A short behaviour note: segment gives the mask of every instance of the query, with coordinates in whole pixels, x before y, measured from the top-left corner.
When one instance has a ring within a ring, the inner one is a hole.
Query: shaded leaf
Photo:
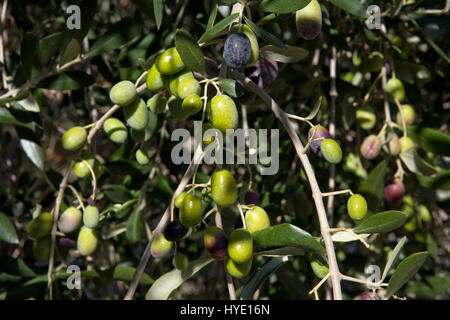
[[[158,170],[157,177],[157,181],[159,189],[166,193],[170,196],[172,196],[174,192],[171,187],[169,182],[166,176],[165,176],[159,171]]]
[[[322,101],[322,96],[320,96],[317,100],[312,111],[310,113],[305,119],[310,120],[312,120],[317,114],[320,109]]]
[[[15,229],[13,225],[6,215],[4,213],[0,212],[0,240],[4,241],[11,244],[18,244],[19,240]]]
[[[189,33],[181,29],[176,32],[175,39],[175,45],[178,52],[183,62],[189,70],[203,74],[205,74],[205,66],[204,57],[202,52],[199,46],[192,37]]]
[[[38,45],[38,56],[39,62],[41,66],[45,65],[52,57],[56,57],[60,51],[64,39],[64,35],[61,31],[56,33],[52,34],[43,38],[39,40]]]
[[[361,1],[357,0],[330,0],[331,3],[336,6],[353,15],[357,16],[361,18],[365,18],[366,16],[366,8],[367,8]]]
[[[233,79],[222,79],[218,81],[218,84],[222,90],[223,90],[229,95],[234,98],[240,97],[244,94],[244,90],[241,84],[235,80]]]
[[[423,149],[430,152],[441,155],[450,156],[450,135],[446,134],[442,131],[430,128],[415,126],[408,126],[407,128],[408,136],[415,142]]]
[[[376,212],[379,210],[383,196],[384,186],[384,179],[386,172],[388,164],[387,160],[383,160],[369,173],[368,177],[361,185],[359,189],[359,193],[363,194],[366,198],[368,203],[368,207],[371,212]]]
[[[349,232],[343,231],[338,231],[332,235],[332,240],[335,242],[344,242],[359,241],[359,238],[357,237],[353,234]],[[362,234],[358,236],[364,239],[368,237],[370,235],[368,234]]]
[[[22,41],[21,48],[21,57],[23,70],[26,78],[31,80],[32,72],[32,68],[36,60],[38,52],[38,39],[31,32],[27,32],[24,36]]]
[[[406,242],[407,238],[406,236],[401,238],[394,249],[389,256],[389,258],[385,266],[382,277],[380,281],[383,282],[386,277],[393,264],[394,264],[397,259],[400,252],[400,251]]]
[[[229,16],[222,20],[218,23],[205,32],[202,36],[198,41],[198,43],[203,43],[213,38],[218,35],[218,34],[235,20],[236,20],[240,14],[236,13],[234,14]]]
[[[400,211],[391,210],[382,212],[381,212],[363,219],[361,223],[356,227],[352,230],[357,234],[368,233],[375,233],[388,232],[394,230],[404,224],[408,217],[406,214]]]
[[[284,247],[273,249],[258,251],[254,251],[254,256],[273,256],[271,257],[287,256],[304,255],[306,251],[299,247],[295,247],[287,246],[285,247]]]
[[[155,19],[157,25],[157,29],[159,30],[162,22],[163,14],[163,0],[153,0],[153,7]]]
[[[309,52],[304,48],[286,45],[286,49],[281,49],[272,45],[268,45],[261,48],[261,54],[276,61],[284,63],[294,63],[299,61],[307,57]]]
[[[450,190],[450,170],[441,170],[435,175],[431,176],[427,176],[417,175],[417,179],[418,179],[420,185],[427,188]]]
[[[44,79],[38,83],[37,87],[41,88],[45,88],[53,90],[75,90],[86,87],[91,85],[96,81],[93,77],[81,71],[69,71],[65,72],[61,72],[53,76],[48,77]]]
[[[212,8],[210,13],[209,16],[206,28],[206,31],[210,30],[214,24],[216,16],[217,16],[218,7],[218,3],[215,3]]]
[[[267,42],[281,49],[286,49],[286,47],[282,41],[279,38],[268,32],[254,23],[246,17],[244,15],[244,19],[246,23],[251,29],[254,33],[263,39]]]
[[[21,121],[23,120],[17,118],[11,111],[4,107],[0,107],[0,123],[4,123],[9,124],[22,126],[27,128],[33,131],[35,127],[34,122],[26,121]]]
[[[295,1],[289,0],[265,0],[261,2],[260,7],[263,10],[267,12],[282,13],[294,13],[294,12],[303,8],[308,5],[311,0],[299,0]]]
[[[27,156],[33,163],[37,167],[41,170],[43,171],[44,169],[44,152],[41,146],[38,144],[32,141],[24,139],[20,139],[20,143],[24,151]]]
[[[422,159],[421,159],[414,148],[411,148],[401,153],[400,154],[399,156],[402,161],[411,172],[422,175],[431,175],[436,173],[436,171],[432,166],[428,164]]]
[[[126,236],[129,242],[133,244],[139,242],[141,238],[141,215],[140,210],[136,209],[131,213],[127,221],[126,234]]]

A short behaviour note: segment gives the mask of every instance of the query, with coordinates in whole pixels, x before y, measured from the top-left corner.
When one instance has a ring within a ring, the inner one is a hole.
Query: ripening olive
[[[301,9],[296,11],[295,17],[297,30],[300,36],[307,40],[311,40],[315,38],[319,35],[321,31],[322,21],[321,7],[317,0],[311,0],[307,6]]]
[[[225,95],[217,95],[211,99],[211,123],[213,127],[219,130],[225,135],[227,129],[236,129],[238,125],[238,114],[236,106],[233,100],[229,96]]]
[[[227,249],[228,241],[224,231],[216,226],[211,226],[206,229],[204,236],[204,244],[207,251],[210,256],[215,259],[218,260],[225,258],[227,255]]]
[[[179,97],[178,93],[179,91],[179,85],[183,80],[187,79],[191,79],[195,80],[193,73],[189,71],[184,70],[180,72],[172,76],[171,76],[169,84],[169,89],[173,96]]]
[[[214,200],[218,205],[222,207],[226,207],[230,206],[234,204],[237,198],[237,187],[236,182],[230,171],[225,169],[221,169],[213,173],[211,180],[211,187],[212,195]]]
[[[125,80],[117,83],[111,88],[110,93],[109,95],[112,102],[120,106],[125,106],[129,104],[134,101],[137,96],[137,90],[135,86],[131,81]]]
[[[116,143],[124,143],[127,138],[128,134],[126,127],[119,119],[115,118],[111,117],[113,118],[109,118],[103,123],[103,128],[105,132],[111,140],[112,141]]]
[[[201,200],[195,195],[187,194],[184,198],[180,210],[179,217],[180,221],[184,226],[189,227],[197,225],[201,220],[203,212]]]
[[[369,54],[368,59],[368,68],[370,72],[379,72],[381,69],[383,65],[384,61],[384,56],[382,53],[378,52],[373,52]]]
[[[34,240],[32,249],[33,251],[33,256],[38,260],[48,260],[50,255],[51,245],[51,236],[45,236],[45,237]]]
[[[374,110],[372,107],[366,105],[361,107],[357,109],[356,114],[356,118],[361,127],[365,130],[369,130],[373,128],[374,127],[376,122],[376,118]]]
[[[369,291],[365,291],[367,292],[363,292],[359,297],[359,300],[376,300],[374,296],[374,293]]]
[[[258,206],[254,206],[246,212],[245,217],[247,227],[250,232],[251,233],[271,227],[270,226],[270,220],[266,211],[262,208]]]
[[[165,228],[163,234],[166,239],[173,242],[181,239],[187,234],[188,230],[179,220],[176,220],[169,222]]]
[[[198,94],[192,94],[184,99],[182,103],[182,108],[183,112],[189,115],[192,115],[197,113],[198,112],[202,109],[203,103],[201,99]]]
[[[31,238],[36,239],[38,239],[50,234],[52,228],[53,222],[53,218],[52,214],[48,212],[44,212],[37,217],[30,221],[26,227],[26,230]]]
[[[252,55],[252,48],[251,43],[249,38],[246,34],[242,33],[231,33],[227,38],[225,42],[223,56],[225,61],[230,67],[235,68],[240,68],[246,66],[251,61]]]
[[[418,210],[422,220],[423,221],[427,223],[431,222],[432,220],[432,216],[429,210],[426,205],[421,204],[418,206]]]
[[[334,164],[338,164],[341,161],[342,157],[342,151],[339,145],[335,140],[331,139],[327,139],[323,140],[320,146],[321,151],[325,159],[329,162]]]
[[[148,164],[149,162],[150,161],[148,156],[144,150],[140,149],[138,149],[135,154],[135,156],[136,160],[139,164],[144,165]]]
[[[99,213],[98,209],[94,206],[88,205],[90,206],[86,206],[83,212],[83,224],[88,227],[90,228],[94,228],[98,226],[100,216]]]
[[[156,129],[158,120],[158,116],[154,113],[152,112],[148,112],[148,123],[145,129],[143,130],[136,130],[132,128],[130,130],[132,139],[136,142],[142,143],[150,139]]]
[[[379,138],[375,135],[371,135],[367,137],[366,137],[361,145],[360,149],[361,155],[365,158],[370,160],[373,159],[379,155],[381,147],[381,143]]]
[[[176,73],[180,71],[184,68],[184,64],[176,48],[172,47],[163,52],[156,60],[156,67],[161,74],[166,75],[171,75]]]
[[[177,196],[175,200],[175,203],[174,203],[177,208],[180,208],[182,204],[184,199],[187,194],[186,192],[183,192]]]
[[[415,113],[414,109],[411,105],[407,104],[400,106],[401,110],[401,114],[399,111],[397,114],[397,123],[400,125],[402,125],[402,114],[406,125],[411,125],[414,123],[415,117]]]
[[[179,252],[175,254],[172,260],[172,263],[175,268],[179,270],[185,270],[188,266],[189,262],[187,256],[184,254]]]
[[[71,233],[78,229],[81,225],[82,221],[82,214],[80,210],[74,207],[69,207],[64,211],[59,220],[58,224],[58,228],[61,232],[66,233],[66,234]]]
[[[245,195],[245,200],[244,200],[246,205],[253,204],[257,206],[260,206],[261,202],[258,195],[255,191],[249,190]]]
[[[323,139],[320,138],[329,139],[331,138],[331,136],[327,129],[321,125],[317,125],[313,127],[308,131],[308,141],[312,141],[310,143],[311,150],[312,149],[316,154],[321,155],[320,147],[323,140]]]
[[[403,137],[401,138],[400,139],[401,149],[401,153],[402,153],[412,148],[414,148],[414,142],[408,137]]]
[[[156,64],[153,64],[148,73],[146,79],[146,84],[148,89],[152,92],[157,92],[166,86],[167,86],[169,80],[168,76],[164,75],[161,74],[156,67]]]
[[[313,259],[310,263],[310,265],[314,273],[319,279],[323,279],[329,272],[329,270],[328,266],[324,265],[317,260],[318,259]]]
[[[91,168],[94,168],[95,162],[95,158],[90,152],[84,151],[83,151],[80,156],[81,160],[79,160],[74,163],[73,170],[74,174],[79,178],[84,178],[90,175],[91,173],[90,169],[89,168],[83,160],[84,160],[88,163]]]
[[[85,129],[84,128],[79,126],[76,126],[71,128],[65,132],[62,138],[62,144],[65,150],[74,151],[80,149],[86,142],[87,137],[87,133]]]
[[[130,127],[136,130],[144,130],[148,124],[148,112],[149,112],[143,99],[139,98],[139,97],[129,104],[123,107],[124,116],[127,123]]]
[[[164,256],[165,256],[171,252],[173,245],[173,243],[165,239],[164,235],[160,234],[162,235],[160,235],[154,239],[151,245],[151,253],[154,258],[160,258]]]
[[[390,95],[391,96],[395,98],[400,102],[404,101],[405,96],[405,92],[403,84],[398,78],[392,78],[387,81],[386,88],[386,90]]]
[[[238,228],[233,231],[230,236],[228,243],[227,249],[228,255],[234,262],[239,263],[243,263],[247,261],[252,258],[253,250],[253,243],[251,235],[249,231],[242,228]]]
[[[232,28],[230,32],[235,33],[241,32],[242,33],[247,36],[250,41],[251,47],[251,56],[250,60],[247,64],[247,66],[251,66],[252,65],[258,60],[259,56],[259,47],[257,38],[254,33],[250,28],[248,25],[243,24],[239,25],[235,24]]]
[[[185,120],[190,116],[184,112],[182,108],[182,104],[183,100],[174,96],[172,96],[168,99],[168,103],[170,114],[177,120]]]
[[[249,272],[251,268],[253,259],[252,256],[249,260],[243,263],[237,263],[231,259],[229,258],[227,259],[226,266],[227,272],[232,276],[236,278],[242,278],[246,276]]]
[[[401,153],[401,145],[400,140],[397,134],[394,134],[392,138],[389,142],[388,147],[389,145],[389,151],[391,155],[396,156]]]
[[[367,203],[365,199],[362,195],[358,194],[354,194],[348,199],[347,204],[347,210],[350,217],[354,220],[359,220],[363,219],[366,215],[367,211]]]
[[[158,114],[163,113],[167,104],[167,98],[163,95],[158,93],[154,95],[147,101],[146,105],[153,113]]]
[[[77,247],[80,254],[84,256],[92,255],[95,251],[97,249],[98,243],[98,236],[96,230],[92,228],[86,227],[88,226],[83,226],[80,231],[78,235],[77,243]]]
[[[184,99],[190,96],[195,94],[198,95],[201,93],[201,88],[199,82],[194,78],[189,78],[189,77],[180,81],[177,89],[179,98]]]
[[[404,183],[399,180],[395,180],[394,182],[387,185],[384,189],[384,194],[387,201],[391,204],[396,205],[400,204],[405,193]]]

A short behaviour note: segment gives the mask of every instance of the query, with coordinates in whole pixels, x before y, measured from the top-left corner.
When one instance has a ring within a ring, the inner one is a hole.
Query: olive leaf
[[[358,0],[330,0],[331,3],[336,6],[353,15],[357,16],[361,18],[365,18],[367,14],[366,11],[367,6],[364,6],[362,2]]]
[[[189,70],[203,74],[205,74],[205,66],[204,57],[202,52],[199,46],[191,36],[189,33],[184,30],[180,29],[176,31],[175,40],[175,45],[178,52],[183,62]]]
[[[388,164],[387,160],[383,160],[369,173],[368,178],[360,185],[359,192],[365,196],[367,201],[369,210],[372,212],[377,212],[380,208],[383,195],[384,185],[384,178],[387,170]]]
[[[399,255],[400,251],[406,242],[407,237],[406,236],[401,238],[392,252],[390,253],[388,261],[386,263],[381,280],[379,281],[383,282],[386,277],[393,264],[394,264]]]
[[[260,51],[262,55],[269,58],[279,62],[286,63],[294,63],[299,61],[307,57],[309,52],[304,48],[286,45],[286,49],[281,49],[272,45],[269,45],[262,47]]]
[[[218,84],[222,90],[223,90],[229,95],[234,98],[240,97],[244,94],[244,90],[241,84],[235,80],[233,79],[222,79],[218,81]]]
[[[157,29],[159,30],[162,22],[163,14],[163,0],[153,0],[153,4],[155,19],[157,25]]]
[[[222,20],[218,23],[205,32],[202,36],[198,41],[199,44],[203,43],[215,37],[224,29],[229,25],[235,20],[238,18],[239,14],[235,13]]]
[[[132,243],[136,243],[140,241],[141,237],[141,215],[140,210],[136,209],[135,209],[128,218],[126,230],[126,236],[129,242]]]
[[[41,146],[35,142],[25,139],[20,139],[20,143],[24,151],[27,156],[40,170],[44,170],[44,152]]]
[[[0,212],[0,240],[4,241],[11,244],[18,244],[19,240],[15,229],[13,225],[6,215],[2,212]]]
[[[408,136],[415,142],[423,149],[430,152],[446,156],[450,156],[450,135],[446,134],[439,130],[425,127],[417,126],[408,126],[407,128]]]
[[[387,211],[381,212],[363,219],[361,223],[356,227],[352,230],[357,234],[368,233],[375,233],[388,232],[396,229],[405,223],[408,217],[406,214],[400,211],[391,210]]]
[[[244,15],[244,19],[246,23],[254,33],[266,41],[281,49],[286,49],[286,47],[284,43],[277,37],[260,27],[246,17]]]
[[[261,9],[267,12],[282,13],[294,13],[294,12],[303,8],[308,5],[311,0],[299,0],[295,1],[289,0],[263,0],[259,5]]]

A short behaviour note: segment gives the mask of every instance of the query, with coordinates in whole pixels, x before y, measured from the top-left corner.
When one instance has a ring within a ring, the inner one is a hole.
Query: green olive
[[[148,123],[145,129],[143,130],[136,130],[132,128],[130,130],[132,139],[136,142],[141,143],[147,141],[151,138],[157,127],[158,117],[155,113],[151,112],[148,112]]]
[[[184,64],[178,52],[175,47],[172,47],[163,52],[157,59],[155,64],[159,72],[164,75],[171,75],[176,73],[180,71],[184,68]]]
[[[195,114],[201,110],[203,105],[203,103],[201,99],[198,94],[192,94],[184,99],[182,103],[182,109],[185,114],[191,115]]]
[[[404,120],[406,125],[411,125],[414,123],[415,117],[415,113],[414,109],[411,105],[405,104],[406,105],[401,105],[401,111],[403,115]],[[402,119],[401,114],[399,111],[397,114],[397,123],[400,125],[402,125]]]
[[[247,229],[239,228],[232,232],[229,239],[227,248],[228,256],[235,262],[241,264],[246,262],[252,258],[253,250],[253,241],[250,233]]]
[[[169,79],[167,76],[161,74],[156,67],[156,64],[153,64],[148,73],[146,79],[146,84],[148,89],[152,92],[157,92],[167,86]]]
[[[267,212],[262,208],[258,206],[254,206],[246,212],[245,218],[248,230],[252,233],[261,230],[265,229],[270,227],[270,221]]]
[[[321,264],[317,259],[313,259],[310,263],[312,269],[314,273],[319,279],[323,279],[329,272],[329,268],[325,265]]]
[[[215,135],[214,133],[206,132],[210,129],[214,129],[211,124],[207,123],[203,123],[202,126],[202,141],[203,145],[208,145],[212,143],[215,139]]]
[[[414,142],[408,137],[403,137],[401,138],[400,139],[401,149],[401,153],[402,153],[412,148],[414,148]]]
[[[178,97],[182,99],[184,99],[190,96],[195,94],[198,95],[201,93],[201,88],[199,82],[194,78],[185,78],[179,82],[177,90],[178,92]]]
[[[184,198],[180,207],[179,216],[180,221],[184,226],[189,227],[197,225],[201,220],[203,212],[201,200],[195,195],[187,194]]]
[[[48,260],[50,256],[51,244],[51,236],[45,236],[45,237],[37,239],[33,242],[33,246],[32,251],[33,249],[33,256],[38,260]]]
[[[394,134],[392,138],[389,142],[388,147],[389,145],[389,151],[391,155],[396,156],[401,153],[401,146],[400,139],[397,134]]]
[[[53,218],[52,214],[48,212],[44,212],[37,217],[30,221],[26,227],[26,230],[31,238],[36,239],[38,239],[50,234],[52,228],[53,222]]]
[[[363,219],[366,215],[367,211],[367,203],[365,199],[362,195],[358,194],[354,194],[348,199],[347,204],[347,209],[348,213],[353,220],[359,220]]]
[[[127,138],[128,134],[126,127],[119,119],[115,118],[108,118],[104,123],[103,125],[103,129],[110,139],[112,141],[116,143],[124,143]]]
[[[81,148],[86,142],[87,137],[87,133],[85,129],[84,128],[79,126],[76,126],[71,128],[65,132],[62,138],[62,144],[64,148],[65,149],[71,151],[75,151]]]
[[[187,257],[185,254],[181,253],[176,253],[173,258],[172,261],[174,267],[179,270],[185,270],[188,266],[189,262]]]
[[[73,168],[73,171],[76,176],[81,179],[90,176],[91,172],[89,168],[83,160],[84,160],[88,163],[91,168],[94,168],[95,162],[95,157],[89,152],[85,151],[84,150],[80,156],[80,160],[75,161]]]
[[[331,139],[324,139],[321,144],[320,147],[322,153],[325,159],[329,162],[334,164],[338,164],[341,161],[342,157],[342,151],[339,145],[335,140]]]
[[[356,118],[361,127],[365,130],[369,130],[373,128],[375,126],[376,122],[376,116],[373,108],[369,106],[363,106],[359,108],[358,108],[356,112]]]
[[[251,258],[247,261],[243,263],[239,264],[232,260],[232,259],[228,258],[226,264],[226,268],[228,273],[235,278],[242,278],[246,276],[249,272],[251,268],[253,259]]]
[[[183,202],[185,197],[188,194],[185,192],[183,192],[176,197],[174,205],[178,208],[180,208]]]
[[[368,59],[368,68],[370,72],[380,72],[384,62],[384,55],[381,53],[376,51],[369,54]]]
[[[149,112],[143,99],[137,98],[131,103],[123,108],[124,116],[127,123],[130,127],[136,130],[144,130],[148,123],[148,112]]]
[[[189,71],[184,70],[172,76],[171,77],[169,84],[169,89],[172,94],[173,95],[179,98],[178,91],[179,85],[183,80],[187,79],[191,79],[195,80],[193,73]]]
[[[225,169],[221,169],[213,173],[211,180],[211,187],[212,195],[214,200],[219,206],[224,207],[228,207],[234,204],[237,198],[237,187],[236,182],[233,176],[229,171]]]
[[[82,220],[82,214],[80,210],[74,207],[69,207],[64,211],[59,220],[58,225],[58,229],[62,232],[68,234],[73,232],[77,230],[81,226]]]
[[[78,235],[77,243],[77,247],[80,254],[84,256],[92,255],[96,250],[98,246],[98,236],[96,230],[92,228],[86,227],[88,226],[83,226],[80,231]]]
[[[94,206],[88,205],[90,206],[86,206],[83,212],[83,224],[88,227],[90,228],[94,228],[98,226],[100,215],[98,209]]]
[[[390,94],[390,97],[394,97],[395,98],[400,102],[404,101],[405,96],[405,92],[403,84],[398,78],[392,78],[387,81],[386,87],[386,91]]]
[[[225,95],[217,95],[211,99],[211,123],[213,127],[219,130],[225,135],[227,129],[236,129],[238,126],[238,112],[235,104],[233,100],[229,96]]]
[[[421,204],[418,206],[418,210],[422,220],[423,221],[427,223],[431,222],[432,220],[432,216],[429,210],[426,205]]]
[[[183,100],[174,96],[171,96],[168,101],[169,110],[171,115],[177,120],[185,120],[190,116],[184,112],[182,108],[182,104]]]
[[[295,17],[297,30],[300,36],[307,40],[311,40],[315,38],[320,34],[322,23],[322,17],[320,4],[315,0],[311,0],[308,5],[301,9],[296,11]]]
[[[417,230],[418,225],[417,224],[417,218],[414,216],[413,216],[403,225],[404,229],[409,232],[415,232],[413,231]]]
[[[162,234],[160,235],[154,239],[151,245],[151,253],[154,258],[161,258],[167,255],[171,252],[173,246],[173,242],[168,241]]]
[[[139,164],[144,165],[148,164],[150,160],[145,151],[141,149],[138,149],[135,154],[135,156],[136,160]]]
[[[118,105],[121,106],[125,106],[129,104],[134,101],[137,96],[137,90],[135,86],[131,81],[125,80],[117,83],[111,88],[110,93],[110,98],[113,103]]]
[[[165,108],[167,104],[167,98],[163,95],[158,93],[158,94],[153,95],[147,102],[147,106],[153,113],[158,114],[159,114],[165,111]]]

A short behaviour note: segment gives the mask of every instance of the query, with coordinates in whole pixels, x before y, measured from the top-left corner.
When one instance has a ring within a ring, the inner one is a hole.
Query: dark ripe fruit
[[[394,134],[392,138],[389,142],[388,147],[389,145],[389,151],[391,155],[396,156],[401,153],[401,145],[400,140],[397,134]]]
[[[145,165],[149,163],[149,158],[145,151],[142,149],[138,149],[135,154],[136,161],[141,165]]]
[[[100,216],[98,209],[94,206],[88,205],[90,206],[86,206],[83,212],[83,224],[90,228],[96,228],[99,222]]]
[[[418,206],[418,210],[421,217],[422,221],[428,223],[432,221],[432,216],[429,210],[425,205],[421,204]]]
[[[376,300],[373,294],[373,292],[367,291],[365,292],[364,292],[359,296],[359,300]]]
[[[146,105],[153,113],[158,114],[164,112],[165,108],[167,104],[167,98],[163,95],[158,93],[154,95],[147,101]]]
[[[186,78],[179,82],[177,90],[179,98],[184,99],[190,96],[195,94],[198,95],[201,93],[201,88],[199,82],[194,78]]]
[[[184,68],[184,64],[178,52],[175,47],[172,47],[163,52],[157,59],[155,65],[159,72],[164,75],[172,75],[180,71]]]
[[[179,270],[185,270],[188,266],[189,262],[187,257],[185,254],[181,253],[176,253],[173,258],[172,261],[174,267]]]
[[[268,58],[261,58],[255,63],[253,67],[247,69],[251,71],[247,73],[249,73],[249,78],[255,82],[259,88],[264,90],[268,88],[271,83],[277,78],[278,74],[278,65],[276,61]]]
[[[109,95],[112,102],[120,106],[125,106],[129,104],[134,101],[134,100],[137,96],[137,90],[133,83],[131,81],[125,80],[117,83],[111,88],[110,93]]]
[[[82,221],[82,214],[80,210],[74,207],[69,207],[64,211],[59,220],[58,225],[58,229],[62,232],[67,234],[71,233],[80,228]]]
[[[401,105],[401,111],[403,115],[404,120],[406,125],[411,125],[414,123],[415,117],[415,113],[414,109],[411,105],[405,104],[406,105]],[[399,111],[397,114],[397,122],[400,126],[402,125],[402,121],[401,114]]]
[[[154,239],[151,245],[151,255],[155,258],[160,258],[167,255],[171,252],[173,245],[173,243],[165,239],[164,235],[160,234],[162,235],[160,235]]]
[[[414,148],[414,142],[408,137],[403,137],[401,138],[400,139],[401,149],[401,153],[402,153],[412,148]]]
[[[60,246],[67,248],[75,248],[77,244],[78,243],[74,240],[68,237],[60,237],[58,240]]]
[[[204,239],[204,244],[207,251],[212,258],[219,260],[225,258],[227,255],[227,249],[228,241],[224,231],[216,226],[212,226],[207,228],[205,232]]]
[[[124,116],[127,123],[130,127],[136,130],[143,130],[147,127],[148,123],[148,110],[144,100],[138,97],[138,98],[128,105],[124,106],[123,109]]]
[[[186,192],[183,192],[177,196],[175,200],[175,204],[174,202],[175,207],[180,208],[184,200],[184,199],[187,194]]]
[[[208,57],[205,57],[205,61],[206,77],[209,79],[213,78],[218,77],[219,73],[219,70],[217,62],[215,60]]]
[[[238,68],[246,66],[251,60],[252,56],[252,48],[250,40],[246,34],[240,33],[231,33],[227,38],[225,42],[224,49],[223,57],[227,64],[233,68]]]
[[[184,99],[182,103],[182,108],[183,112],[189,115],[191,115],[195,114],[201,110],[203,106],[203,103],[201,99],[198,94],[192,94]]]
[[[98,245],[98,236],[95,230],[95,229],[90,228],[85,226],[83,226],[80,231],[78,235],[77,243],[77,247],[80,254],[84,256],[92,255],[96,250]]]
[[[375,158],[376,157],[377,157],[380,152],[381,147],[381,143],[379,139],[376,135],[371,135],[367,137],[366,137],[362,144],[360,148],[361,155],[365,158],[370,160]]]
[[[242,278],[246,276],[249,272],[251,268],[253,259],[252,256],[249,260],[243,263],[237,263],[228,257],[226,264],[226,268],[228,273],[235,278]]]
[[[62,138],[62,145],[64,149],[71,151],[75,151],[81,148],[86,142],[87,137],[87,133],[85,129],[84,128],[79,126],[76,126],[71,128],[65,132]]]
[[[214,200],[218,205],[222,207],[226,207],[230,206],[234,204],[237,198],[237,187],[236,182],[233,176],[229,171],[225,169],[221,169],[213,173],[211,180],[211,187],[212,195]]]
[[[317,0],[311,0],[307,6],[297,11],[296,12],[296,17],[295,15],[297,31],[301,37],[307,40],[311,40],[317,37],[321,33],[322,19],[321,9]]]
[[[359,108],[358,108],[356,112],[356,118],[361,127],[365,130],[369,130],[373,128],[375,126],[376,122],[376,116],[373,108],[369,106],[363,106]]]
[[[166,239],[173,242],[177,241],[181,239],[187,234],[188,230],[179,220],[175,220],[170,222],[169,222],[165,228],[163,234]]]
[[[112,141],[116,143],[124,143],[127,138],[128,134],[126,126],[118,119],[116,118],[109,118],[104,122],[103,127],[103,129],[110,139]]]
[[[26,228],[26,230],[31,238],[36,239],[38,239],[50,234],[52,228],[53,222],[53,216],[48,212],[44,212],[29,222]]]
[[[405,190],[403,182],[397,180],[387,185],[386,186],[384,190],[384,194],[387,201],[391,204],[396,205],[400,204],[405,193]]]
[[[253,241],[250,233],[247,229],[240,228],[233,231],[230,236],[227,249],[228,255],[234,262],[241,264],[246,262],[252,258],[253,250]]]
[[[50,255],[51,245],[51,239],[50,235],[39,239],[36,239],[33,243],[33,256],[38,260],[48,260]]]
[[[322,154],[327,161],[333,164],[337,164],[341,161],[342,157],[342,151],[339,145],[335,140],[331,139],[326,139],[321,142],[320,149]]]
[[[258,59],[259,55],[259,47],[257,39],[255,35],[248,25],[238,25],[236,24],[232,27],[231,32],[242,33],[247,36],[250,41],[251,45],[251,56],[250,60],[247,64],[247,66],[253,65]]]
[[[174,96],[171,96],[168,100],[169,111],[171,115],[172,116],[177,120],[185,120],[190,116],[184,112],[182,108],[182,104],[183,100]]]
[[[323,279],[328,273],[329,272],[329,268],[321,263],[316,259],[313,259],[310,263],[310,265],[314,273],[319,279]]]
[[[246,212],[245,217],[247,227],[250,232],[251,233],[271,227],[270,226],[270,220],[266,211],[262,208],[258,206],[254,206]]]
[[[157,92],[167,86],[169,80],[168,76],[162,75],[158,70],[156,67],[156,64],[153,64],[148,73],[146,79],[146,84],[148,89],[152,92]]]
[[[253,204],[257,206],[260,206],[261,202],[258,195],[255,191],[249,190],[245,195],[245,203],[246,205]]]
[[[308,141],[310,141],[316,139],[324,138],[325,139],[329,139],[332,137],[331,136],[327,129],[321,125],[316,125],[309,130],[308,135]],[[310,143],[310,147],[316,154],[321,155],[320,147],[323,140],[315,140]]]
[[[365,199],[362,195],[358,194],[355,194],[350,197],[349,198],[347,202],[347,210],[350,217],[354,220],[359,220],[363,219],[366,215],[367,211],[367,203]]]
[[[233,99],[226,95],[217,95],[211,99],[211,123],[213,127],[221,131],[225,135],[227,129],[236,129],[238,125],[239,118],[237,109]]]
[[[405,96],[405,92],[403,84],[398,78],[392,78],[387,81],[386,87],[386,91],[390,94],[390,96],[395,98],[400,102],[404,101]]]
[[[87,151],[83,151],[80,156],[81,160],[79,160],[74,163],[73,170],[74,174],[79,178],[84,178],[90,175],[91,173],[89,168],[83,160],[85,160],[91,167],[92,168],[94,168],[95,162],[95,158],[91,153]]]
[[[195,195],[187,194],[184,198],[182,204],[180,208],[179,217],[180,221],[184,226],[189,227],[197,225],[201,220],[203,212],[201,200]]]

